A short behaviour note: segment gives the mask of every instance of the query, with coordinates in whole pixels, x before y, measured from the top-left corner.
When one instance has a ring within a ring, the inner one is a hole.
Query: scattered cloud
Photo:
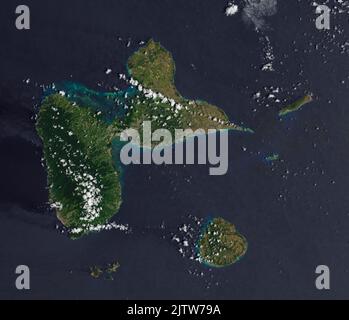
[[[268,26],[266,22],[266,18],[275,15],[277,12],[277,0],[233,0],[228,3],[225,12],[226,16],[232,16],[238,13],[240,8],[242,8],[242,15],[243,19],[246,23],[251,24],[255,27],[256,30],[265,30]]]
[[[252,23],[258,31],[267,28],[266,17],[274,16],[277,12],[277,0],[245,0],[245,6],[243,10],[243,19],[248,23]]]

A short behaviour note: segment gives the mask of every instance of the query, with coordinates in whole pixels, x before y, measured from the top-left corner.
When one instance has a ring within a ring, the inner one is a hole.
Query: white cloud
[[[277,12],[277,0],[244,0],[246,4],[243,10],[243,17],[245,21],[254,25],[257,30],[261,30],[265,29],[266,25],[265,17],[274,16]]]
[[[227,7],[225,11],[226,16],[232,16],[236,14],[239,10],[238,4],[237,6],[234,2],[229,2]]]

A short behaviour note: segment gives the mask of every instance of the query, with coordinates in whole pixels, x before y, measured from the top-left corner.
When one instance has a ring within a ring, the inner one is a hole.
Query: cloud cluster
[[[235,3],[231,1],[232,2],[229,2],[227,7],[226,8],[225,12],[226,16],[230,16],[234,15],[239,11],[239,7]]]
[[[243,10],[243,19],[248,23],[252,23],[257,30],[264,30],[267,26],[265,18],[271,16],[275,15],[277,12],[277,0],[244,0],[246,4]]]

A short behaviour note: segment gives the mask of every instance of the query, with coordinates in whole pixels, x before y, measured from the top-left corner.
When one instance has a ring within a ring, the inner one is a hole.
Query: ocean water
[[[348,298],[349,281],[348,234],[349,225],[347,188],[349,177],[348,166],[347,103],[349,99],[347,57],[314,28],[312,7],[307,4],[279,2],[278,13],[267,19],[271,27],[267,32],[273,46],[275,58],[275,72],[260,72],[264,61],[262,35],[244,23],[240,16],[226,18],[223,13],[227,0],[207,3],[200,1],[91,1],[28,1],[32,14],[32,29],[28,32],[18,32],[13,25],[13,3],[5,0],[0,13],[1,38],[0,72],[0,297],[22,299],[44,298],[171,299],[320,298]],[[177,65],[176,84],[183,97],[204,99],[221,107],[233,121],[255,129],[254,136],[231,132],[229,148],[229,174],[218,177],[209,176],[206,166],[139,166],[123,168],[123,206],[113,220],[130,226],[132,233],[114,231],[96,234],[73,241],[56,229],[57,221],[47,204],[46,170],[41,164],[42,150],[35,132],[35,112],[42,95],[41,85],[71,81],[100,92],[110,92],[117,83],[117,73],[126,73],[125,64],[129,55],[151,36],[172,52]],[[195,225],[196,221],[213,215],[222,217],[233,223],[249,242],[249,249],[243,260],[228,268],[212,270],[182,255],[178,243],[172,240],[183,224]],[[258,105],[252,98],[253,94],[270,86],[286,88],[282,93],[288,102],[311,90],[317,100],[282,121],[277,118],[278,104]],[[121,266],[113,281],[91,279],[88,270],[89,266],[107,263],[118,260]],[[15,267],[26,263],[31,269],[31,291],[21,293],[15,289]],[[322,292],[315,289],[315,267],[326,263],[331,269],[331,291]],[[280,161],[268,165],[262,160],[271,153],[280,154]],[[112,74],[106,75],[106,68],[112,68]],[[321,43],[319,51],[314,48],[317,43]],[[349,36],[346,28],[343,37]]]

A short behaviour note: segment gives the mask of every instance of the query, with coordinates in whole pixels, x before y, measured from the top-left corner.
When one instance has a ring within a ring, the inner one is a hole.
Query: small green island
[[[209,221],[203,230],[198,244],[199,256],[200,261],[210,267],[215,267],[217,268],[229,266],[237,262],[246,254],[248,247],[248,243],[244,236],[238,233],[235,226],[222,218],[216,218]]]
[[[312,94],[308,94],[303,97],[299,99],[293,103],[280,110],[279,115],[281,117],[283,117],[291,113],[295,112],[299,110],[305,105],[312,102],[313,100],[313,96]]]
[[[280,155],[275,153],[271,155],[270,155],[266,157],[265,156],[265,161],[269,163],[270,163],[280,160]]]
[[[122,194],[119,170],[113,161],[112,150],[113,141],[120,140],[120,132],[130,128],[141,131],[143,121],[151,121],[153,130],[165,128],[172,132],[176,129],[226,129],[249,133],[253,133],[253,130],[231,123],[223,110],[204,101],[184,99],[174,85],[175,65],[172,55],[158,43],[151,40],[129,58],[127,67],[130,78],[130,90],[125,92],[98,93],[73,82],[65,91],[50,92],[43,100],[36,123],[37,130],[43,142],[44,158],[47,166],[50,203],[57,212],[58,219],[70,230],[73,239],[86,234],[106,229],[106,224],[119,210],[122,203]],[[95,106],[115,107],[115,101],[121,96],[126,97],[121,108],[110,121],[104,121],[100,111],[95,110]]]
[[[120,264],[118,262],[114,262],[106,265],[105,267],[95,266],[90,267],[90,276],[95,279],[99,279],[103,276],[105,279],[110,280],[114,280],[114,275],[118,270],[120,268]]]

